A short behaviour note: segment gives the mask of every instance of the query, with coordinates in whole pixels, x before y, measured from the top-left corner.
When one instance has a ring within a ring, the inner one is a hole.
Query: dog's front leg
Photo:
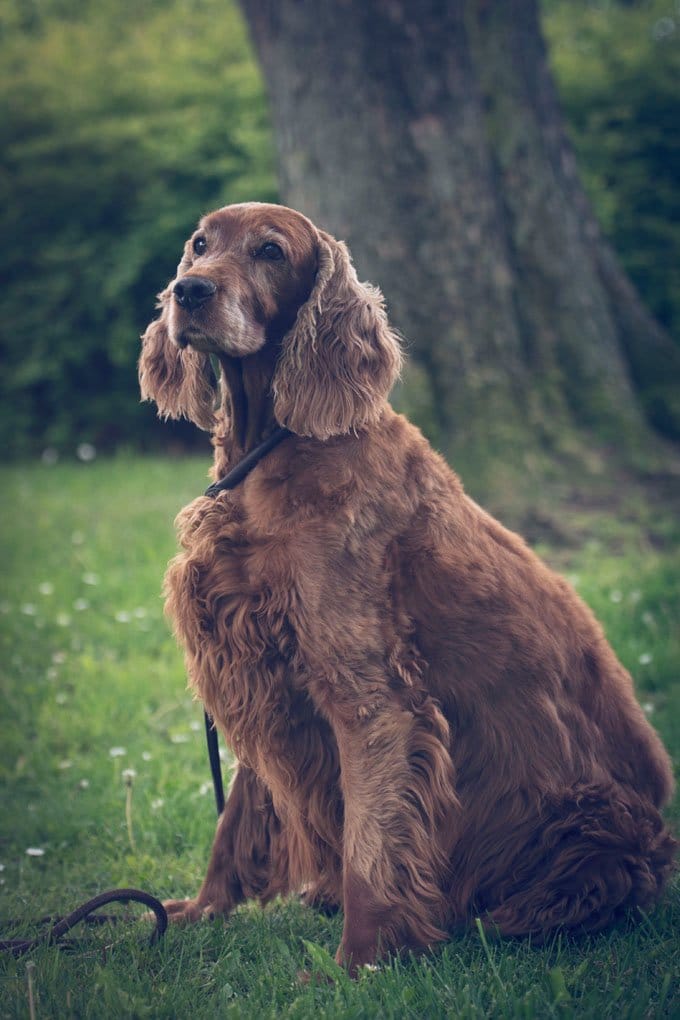
[[[269,791],[250,768],[239,764],[232,782],[224,810],[219,818],[206,877],[197,896],[192,899],[166,901],[165,905],[170,921],[189,924],[204,916],[225,915],[247,898],[256,898],[265,903],[276,895],[288,891],[288,849],[285,834],[273,807]]]
[[[430,700],[413,712],[387,699],[378,709],[373,705],[369,715],[361,705],[346,706],[331,719],[339,751],[344,802],[343,861],[344,930],[337,958],[354,976],[361,965],[373,963],[383,952],[422,948],[445,937],[446,905],[443,888],[448,865],[448,852],[457,812],[453,767],[448,747],[448,727],[437,707]]]

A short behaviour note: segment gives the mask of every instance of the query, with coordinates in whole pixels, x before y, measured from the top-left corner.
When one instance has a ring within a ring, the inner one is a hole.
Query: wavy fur
[[[170,287],[158,295],[158,305],[162,314],[148,326],[142,337],[142,350],[138,367],[141,395],[143,400],[151,400],[156,403],[159,415],[166,419],[186,418],[204,430],[211,432],[215,428],[216,420],[214,411],[215,393],[212,381],[213,375],[208,356],[188,348],[182,349],[171,343],[168,331],[167,313],[171,297]]]
[[[217,416],[214,475],[222,475],[247,445],[280,422],[294,431],[233,491],[193,501],[177,518],[181,550],[166,575],[167,610],[185,652],[190,681],[240,761],[218,829],[206,878],[195,899],[169,901],[170,916],[180,922],[229,911],[249,896],[266,903],[278,894],[304,892],[307,902],[345,912],[339,958],[352,973],[384,952],[426,948],[480,915],[490,930],[542,939],[556,930],[597,931],[627,908],[647,909],[659,898],[672,870],[676,844],[658,812],[673,791],[669,758],[634,697],[632,683],[589,610],[522,542],[467,498],[458,479],[415,428],[385,403],[400,360],[378,293],[357,282],[346,249],[291,210],[253,204],[212,213],[199,228],[209,250],[204,259],[185,260],[183,272],[207,275],[217,283],[214,303],[191,314],[192,335],[218,338],[233,419]],[[156,399],[163,414],[188,413],[203,418],[208,403],[197,353],[173,347],[190,317],[173,306],[170,338],[163,316],[145,335],[141,374],[144,393]],[[262,349],[239,358],[214,324],[240,321],[223,302],[238,302],[238,315],[252,314],[246,336],[262,335]],[[274,237],[284,253],[269,264],[257,252]]]
[[[377,288],[359,283],[346,246],[321,232],[318,244],[318,269],[315,286],[307,302],[300,308],[293,328],[284,341],[283,352],[273,379],[274,413],[279,423],[299,434],[324,439],[372,424],[379,418],[384,402],[400,371],[401,359],[399,344],[387,321],[382,295]]]

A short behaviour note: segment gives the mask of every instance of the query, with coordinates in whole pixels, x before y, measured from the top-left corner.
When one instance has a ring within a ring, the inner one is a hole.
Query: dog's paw
[[[297,896],[300,903],[328,917],[336,916],[340,909],[340,905],[329,900],[311,888],[303,891]]]
[[[213,920],[217,913],[210,905],[203,905],[196,899],[181,899],[167,900],[163,902],[170,923],[181,925],[193,924],[203,919]]]

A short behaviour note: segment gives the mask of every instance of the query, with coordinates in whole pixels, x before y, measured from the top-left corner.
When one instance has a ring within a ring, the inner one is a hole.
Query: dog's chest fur
[[[224,733],[238,758],[253,767],[271,787],[299,787],[305,773],[337,772],[332,736],[318,705],[361,683],[364,696],[384,683],[384,661],[395,653],[389,590],[389,564],[386,559],[384,536],[379,543],[371,536],[378,528],[375,508],[355,505],[351,475],[336,472],[332,479],[316,469],[314,489],[305,484],[266,486],[257,477],[215,501],[200,497],[181,512],[176,523],[184,550],[170,565],[166,579],[167,607],[185,651],[192,685]]]

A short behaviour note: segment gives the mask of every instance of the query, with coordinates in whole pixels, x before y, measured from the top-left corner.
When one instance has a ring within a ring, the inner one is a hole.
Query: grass
[[[182,660],[163,618],[160,588],[164,565],[175,549],[172,521],[177,510],[205,487],[206,461],[120,458],[105,463],[3,468],[4,518],[0,533],[4,566],[0,604],[2,695],[0,870],[0,937],[9,937],[8,920],[18,919],[17,935],[31,931],[28,920],[69,910],[88,897],[112,886],[139,886],[162,897],[193,894],[202,878],[214,828],[214,809],[202,731],[202,711],[186,692]],[[29,954],[36,1017],[487,1017],[680,1017],[680,890],[676,884],[655,914],[592,939],[576,941],[558,937],[540,950],[525,941],[491,943],[476,929],[417,960],[395,960],[351,983],[344,975],[304,986],[296,978],[301,967],[334,976],[332,955],[340,935],[340,918],[327,919],[296,903],[276,903],[264,912],[247,905],[229,920],[169,932],[160,947],[148,947],[144,920],[79,935],[75,953],[44,947]],[[680,760],[679,524],[669,512],[638,502],[617,514],[572,506],[563,510],[561,525],[572,541],[539,550],[569,577],[600,617],[620,658],[636,677],[639,697],[676,760]],[[0,956],[0,1017],[29,1017],[27,960]],[[677,800],[669,814],[679,829]]]

